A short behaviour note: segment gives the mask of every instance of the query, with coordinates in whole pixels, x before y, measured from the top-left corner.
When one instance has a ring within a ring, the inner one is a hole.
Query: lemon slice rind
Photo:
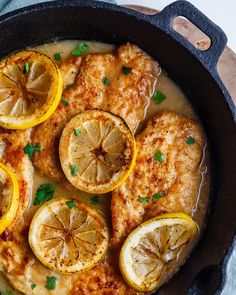
[[[158,266],[157,264],[151,269],[151,260],[147,259],[149,254],[145,257],[145,251],[150,251],[149,247],[148,245],[146,250],[144,243],[144,246],[142,238],[148,235],[150,236],[157,229],[163,226],[171,227],[176,225],[180,225],[185,227],[189,234],[188,241],[179,246],[177,253],[186,245],[190,243],[198,235],[198,226],[189,216],[183,213],[167,213],[149,220],[143,223],[130,233],[126,239],[121,249],[119,261],[120,270],[124,279],[133,289],[144,292],[149,292],[161,286],[166,280],[162,278],[170,278],[173,274],[174,267],[166,269],[167,262],[163,263],[160,267],[159,277],[151,277],[150,275]],[[135,269],[134,266],[139,261],[134,259],[131,254],[135,251],[139,254],[135,256],[142,262],[139,266],[139,269]],[[149,267],[150,272],[147,277],[140,275],[143,272]],[[154,257],[160,255],[161,252],[157,254],[151,251],[150,255]],[[174,257],[173,262],[178,258],[178,253]],[[166,253],[166,257],[170,256],[170,251]],[[144,264],[146,263],[150,264],[148,266]],[[164,274],[166,270],[168,273]],[[151,241],[155,244],[154,240]]]
[[[107,111],[94,110],[84,112],[76,116],[68,123],[64,129],[60,140],[59,149],[59,154],[62,168],[69,182],[77,188],[83,191],[91,193],[102,194],[111,191],[122,184],[127,178],[133,169],[136,158],[136,145],[134,136],[123,119]],[[78,170],[73,176],[71,168],[74,164]],[[77,136],[74,134],[75,130],[79,130],[79,135]]]
[[[29,243],[35,255],[39,260],[43,264],[54,271],[66,274],[80,273],[88,270],[95,266],[105,255],[108,247],[109,239],[108,229],[103,215],[98,211],[90,207],[86,204],[73,199],[61,198],[55,200],[49,201],[37,211],[32,221],[29,232]],[[66,202],[72,202],[77,208],[70,208]]]
[[[1,92],[0,99],[0,126],[9,129],[24,129],[32,127],[46,120],[56,109],[61,99],[63,84],[61,74],[57,66],[47,55],[37,52],[29,50],[21,51],[5,59],[0,62],[0,88]],[[29,66],[28,73],[24,73],[24,68],[27,63]],[[34,102],[34,95],[37,99],[38,105]],[[25,97],[27,92],[30,99]],[[42,105],[41,101],[45,101]]]

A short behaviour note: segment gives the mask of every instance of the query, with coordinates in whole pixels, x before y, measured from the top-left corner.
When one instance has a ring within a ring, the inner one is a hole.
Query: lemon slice
[[[47,119],[55,110],[61,98],[63,84],[60,72],[55,63],[46,55],[32,51],[21,51],[1,61],[0,66],[0,126],[10,129],[25,129],[36,125]]]
[[[19,200],[19,188],[17,179],[13,172],[3,164],[1,162],[0,164],[0,194],[1,198],[0,207],[0,234],[12,223],[14,219],[17,212]]]
[[[152,291],[161,285],[174,273],[177,260],[180,253],[198,234],[198,227],[194,221],[187,215],[180,213],[175,213],[171,214],[164,214],[143,223],[130,234],[125,241],[121,249],[119,262],[121,272],[124,278],[131,287],[137,290],[145,292]]]
[[[100,261],[104,256],[108,247],[109,239],[108,231],[104,217],[100,212],[83,203],[71,199],[59,198],[48,202],[37,211],[32,221],[29,232],[29,243],[34,253],[41,263],[54,270],[65,274],[78,273],[90,269]]]
[[[136,145],[134,137],[126,124],[120,117],[105,111],[94,110],[92,111],[87,111],[73,118],[66,126],[60,139],[59,152],[62,168],[67,178],[72,185],[81,190],[92,193],[105,193],[112,190],[124,181],[132,170],[134,166],[136,155]]]

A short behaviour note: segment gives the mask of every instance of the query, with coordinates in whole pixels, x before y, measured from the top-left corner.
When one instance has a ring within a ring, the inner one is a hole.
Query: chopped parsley
[[[131,73],[132,69],[132,68],[124,66],[123,65],[122,70],[123,74],[127,75]]]
[[[40,185],[36,193],[36,196],[34,200],[33,205],[38,205],[43,203],[43,202],[51,200],[53,197],[55,189],[54,185],[50,183],[47,183]]]
[[[86,43],[81,43],[79,42],[76,47],[71,53],[72,56],[79,56],[83,53],[86,53],[88,51],[89,47]]]
[[[165,100],[168,98],[162,93],[162,92],[158,90],[157,92],[156,90],[153,96],[153,98],[156,104],[159,105]]]
[[[49,277],[48,275],[47,280],[47,285],[45,287],[46,289],[51,290],[55,290],[56,288],[56,282],[57,278],[54,276]]]
[[[110,85],[110,81],[108,77],[104,77],[102,81],[103,81],[103,83],[105,86],[109,86]]]
[[[191,136],[189,136],[186,141],[187,144],[191,145],[196,143],[196,140]]]
[[[69,201],[66,201],[66,205],[71,209],[75,209],[76,207],[76,205],[75,205],[73,200]]]
[[[164,197],[164,195],[160,193],[155,193],[153,196],[153,201],[156,201]]]
[[[141,199],[140,197],[140,202],[143,204],[145,204],[149,202],[149,199],[146,197],[142,197]]]
[[[61,58],[61,54],[58,52],[57,51],[54,55],[54,59],[57,61],[59,61],[63,58]]]
[[[30,69],[30,67],[29,63],[25,63],[25,65],[23,71],[24,73],[28,73]]]
[[[78,168],[76,164],[72,164],[71,167],[71,173],[73,176],[77,176],[76,175],[78,171]]]
[[[35,289],[36,288],[36,284],[31,284],[31,289]]]
[[[96,205],[100,203],[100,198],[98,196],[94,196],[90,198],[90,203],[94,205]]]
[[[154,160],[159,162],[162,163],[165,161],[165,155],[163,154],[159,151],[157,151],[154,155]]]
[[[62,97],[60,101],[62,102],[60,103],[62,103],[66,106],[70,105],[69,104],[68,101],[64,98]]]
[[[80,136],[81,135],[81,131],[78,129],[74,129],[74,135],[76,136]]]
[[[30,144],[27,144],[24,149],[24,153],[27,154],[28,154],[29,159],[32,160],[34,152],[38,152],[42,149],[41,148],[40,144],[37,144],[34,146]]]
[[[4,295],[14,295],[14,292],[11,290],[4,290],[6,291],[2,291],[1,294]]]

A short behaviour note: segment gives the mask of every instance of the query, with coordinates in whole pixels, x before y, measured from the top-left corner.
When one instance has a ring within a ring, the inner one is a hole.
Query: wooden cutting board
[[[221,56],[218,63],[217,68],[219,75],[234,101],[236,104],[236,54],[228,47],[226,47]],[[210,47],[210,39],[205,36],[201,31],[197,30],[195,26],[190,22],[184,19],[178,18],[174,24],[174,29],[179,32],[187,39],[198,48],[202,49]],[[140,6],[128,5],[124,5],[127,7],[148,14],[154,14],[159,11],[152,9]]]

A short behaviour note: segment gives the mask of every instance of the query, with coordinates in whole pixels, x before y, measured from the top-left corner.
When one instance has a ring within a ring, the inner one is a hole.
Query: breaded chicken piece
[[[15,269],[16,265],[21,269],[21,263],[27,264],[27,260],[23,249],[19,248],[20,240],[22,240],[20,231],[23,229],[24,214],[29,205],[32,190],[33,178],[33,167],[31,162],[28,157],[28,155],[24,153],[23,149],[30,141],[30,130],[24,131],[13,131],[0,128],[0,161],[6,165],[15,172],[19,184],[20,196],[18,210],[15,218],[13,222],[0,236],[0,269],[5,273],[9,273]],[[24,240],[24,246],[27,242],[27,239]]]
[[[118,270],[116,270],[114,266],[114,262],[110,262],[104,259],[101,263],[92,269],[88,272],[85,272],[78,276],[77,281],[75,278],[73,288],[70,294],[73,295],[129,295],[142,294],[132,289],[126,284],[124,282]]]
[[[159,70],[157,63],[136,46],[129,43],[120,47],[116,53],[87,55],[79,60],[78,58],[75,63],[80,64],[77,76],[73,85],[65,89],[63,96],[69,105],[60,104],[54,114],[47,120],[36,128],[33,132],[32,140],[34,144],[40,143],[41,147],[41,152],[34,155],[33,163],[40,171],[43,174],[50,177],[58,182],[67,182],[67,181],[61,169],[58,153],[58,143],[63,129],[68,121],[73,117],[83,111],[93,109],[99,109],[108,110],[124,118],[133,132],[135,131],[139,123],[144,117],[145,108],[148,103],[149,98],[153,95],[154,88]],[[131,69],[130,74],[124,74],[122,70],[124,66]],[[68,69],[68,65],[63,65],[64,68],[62,72],[63,76]],[[103,82],[104,76],[109,79],[108,85]],[[67,80],[64,76],[64,81]]]
[[[20,202],[14,224],[11,226],[13,229],[15,223],[18,223],[22,217],[29,204],[32,189],[33,169],[32,163],[29,159],[28,155],[24,153],[24,148],[30,141],[30,130],[22,131],[17,131],[7,130],[0,127],[0,161],[6,165],[15,172],[19,184],[20,194]]]
[[[192,215],[196,205],[201,178],[201,175],[199,170],[205,142],[202,130],[198,124],[186,117],[169,112],[163,112],[158,115],[149,121],[145,130],[136,138],[137,146],[137,158],[135,167],[133,171],[126,181],[120,187],[113,191],[111,207],[112,213],[113,237],[112,242],[114,246],[119,245],[129,233],[141,223],[160,214],[168,212],[183,212]],[[163,154],[165,158],[164,162],[153,159],[156,152]],[[193,144],[187,144],[187,140],[190,135],[197,141]],[[152,196],[158,193],[164,196],[159,199]]]
[[[0,236],[0,268],[5,277],[9,280],[11,286],[27,295],[37,294],[44,295],[50,295],[52,291],[46,289],[47,276],[55,276],[57,279],[57,290],[61,295],[80,294],[97,294],[132,295],[137,293],[128,287],[124,282],[114,263],[109,263],[106,259],[91,270],[80,275],[65,275],[59,274],[42,265],[32,252],[28,242],[28,231],[33,215],[31,211],[27,211],[31,199],[33,180],[33,167],[28,155],[24,153],[24,148],[30,141],[30,130],[24,131],[12,131],[0,128],[0,160],[15,172],[20,186],[20,197],[18,211],[13,223]],[[37,284],[37,288],[32,291],[31,284]],[[37,208],[31,208],[34,213]]]

